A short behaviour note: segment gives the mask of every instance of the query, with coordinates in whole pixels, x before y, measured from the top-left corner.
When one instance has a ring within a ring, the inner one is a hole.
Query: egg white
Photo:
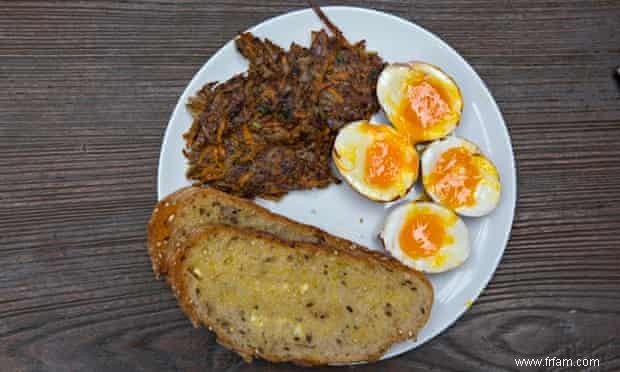
[[[480,156],[484,159],[485,166],[478,169],[483,178],[478,184],[474,194],[475,201],[474,205],[456,208],[455,212],[463,216],[476,217],[482,216],[490,213],[498,204],[500,199],[501,189],[498,172],[494,164],[487,158],[482,155],[477,145],[469,141],[459,137],[453,136],[450,136],[434,142],[427,146],[423,153],[421,158],[422,178],[425,190],[430,197],[437,203],[443,204],[443,201],[433,191],[428,178],[442,154],[450,149],[459,147],[467,150],[473,154]]]
[[[404,99],[402,86],[408,78],[412,68],[406,64],[391,64],[386,66],[379,76],[377,83],[377,97],[380,105],[388,118],[392,117],[395,114],[397,103]]]
[[[386,219],[384,227],[379,236],[383,243],[386,250],[395,258],[407,266],[420,271],[428,273],[438,273],[453,269],[459,266],[465,262],[469,256],[470,252],[470,245],[468,228],[462,220],[450,210],[440,205],[430,202],[413,202],[400,205],[391,212]],[[414,258],[407,255],[400,246],[399,236],[408,215],[410,212],[417,210],[429,211],[446,221],[455,221],[451,226],[445,226],[446,234],[453,238],[453,243],[442,246],[434,255],[426,257]]]
[[[365,179],[366,151],[373,143],[375,139],[372,134],[359,128],[364,125],[374,125],[364,121],[358,121],[346,125],[339,132],[336,138],[332,155],[336,166],[342,176],[351,186],[355,190],[364,196],[374,201],[387,202],[396,200],[407,194],[417,179],[419,172],[419,164],[415,163],[415,169],[401,169],[398,181],[388,187],[379,187],[369,184]],[[415,148],[403,141],[403,151],[408,152],[406,156],[415,157],[417,162],[419,157]],[[401,137],[391,126],[382,125],[396,137]]]

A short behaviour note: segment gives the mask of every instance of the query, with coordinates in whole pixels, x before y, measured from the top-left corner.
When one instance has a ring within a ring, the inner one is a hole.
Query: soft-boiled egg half
[[[454,136],[450,136],[432,143],[425,149],[422,155],[422,180],[426,192],[433,200],[453,210],[460,215],[475,217],[486,215],[496,207],[499,201],[501,187],[498,172],[494,164],[481,154],[478,146],[467,140]]]
[[[419,156],[414,147],[410,144],[390,125],[372,124],[366,121],[357,121],[344,126],[339,132],[335,140],[333,151],[333,158],[336,166],[345,180],[357,191],[371,200],[385,202],[395,200],[405,195],[417,179],[419,168]]]
[[[438,273],[452,269],[462,264],[468,258],[470,251],[469,233],[465,223],[452,211],[440,205],[430,202],[413,202],[398,206],[388,216],[380,236],[386,249],[392,256],[411,268],[428,273]]]
[[[429,141],[444,137],[455,129],[460,119],[463,107],[463,100],[459,88],[451,77],[434,65],[421,62],[411,62],[404,64],[392,64],[387,66],[379,76],[377,86],[377,94],[379,102],[391,123],[407,136],[412,143],[416,143]]]

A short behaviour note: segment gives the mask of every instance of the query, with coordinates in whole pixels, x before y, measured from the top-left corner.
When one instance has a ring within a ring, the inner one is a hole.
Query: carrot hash
[[[325,187],[338,180],[331,172],[331,149],[338,129],[348,122],[370,118],[379,108],[375,92],[378,76],[385,64],[376,53],[367,52],[364,41],[350,44],[330,22],[328,26],[335,36],[329,36],[325,29],[313,33],[309,49],[293,43],[287,52],[267,39],[262,40],[249,33],[243,33],[236,40],[236,48],[250,62],[247,73],[237,75],[222,83],[213,82],[205,85],[189,102],[187,106],[194,119],[191,128],[184,135],[186,146],[184,152],[189,164],[187,177],[199,185],[206,185],[247,198],[259,197],[276,199],[293,190]]]

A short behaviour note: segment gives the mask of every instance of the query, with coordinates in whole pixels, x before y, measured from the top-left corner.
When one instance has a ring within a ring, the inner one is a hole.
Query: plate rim
[[[360,12],[388,18],[393,22],[397,22],[413,28],[420,32],[428,34],[435,43],[455,56],[459,61],[476,79],[491,99],[491,107],[501,119],[501,123],[510,155],[509,163],[511,177],[514,181],[512,191],[508,196],[511,203],[510,208],[508,229],[503,233],[500,253],[493,263],[493,268],[489,275],[477,286],[476,294],[471,300],[472,305],[479,299],[495,274],[510,242],[517,210],[519,189],[518,184],[517,160],[515,155],[511,133],[503,114],[493,94],[485,82],[464,57],[455,49],[433,32],[413,22],[393,14],[374,9],[354,6],[323,6],[319,8],[327,13],[333,10]],[[226,47],[235,42],[235,37],[225,43],[203,63],[186,85],[179,97],[171,113],[165,128],[160,149],[157,172],[157,199],[160,200],[167,195],[162,195],[162,170],[164,159],[164,150],[169,138],[173,121],[179,111],[184,109],[186,104],[183,98],[192,94],[189,89],[199,78],[208,67],[225,51]],[[441,335],[449,328],[453,326],[472,306],[462,306],[455,314],[453,318],[440,327],[436,333],[420,343],[416,338],[416,343],[408,346],[400,351],[388,350],[379,360],[386,360],[406,353],[418,348]],[[248,28],[244,32],[252,32],[256,29],[274,22],[278,22],[295,15],[306,12],[313,12],[313,8],[303,8],[276,15],[266,19]]]

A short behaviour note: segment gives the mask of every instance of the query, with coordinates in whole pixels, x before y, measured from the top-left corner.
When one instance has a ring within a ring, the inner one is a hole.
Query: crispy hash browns
[[[236,39],[236,48],[250,62],[248,71],[222,83],[213,82],[206,85],[190,100],[187,106],[194,119],[192,126],[184,136],[186,147],[184,153],[189,163],[187,177],[197,185],[207,185],[243,197],[252,198],[256,196],[272,199],[276,199],[293,190],[324,187],[337,180],[331,170],[331,150],[337,130],[348,122],[370,118],[379,108],[375,92],[377,78],[385,63],[376,53],[367,52],[363,41],[351,45],[322,13],[320,15],[335,36],[329,36],[325,30],[313,32],[310,47],[306,48],[294,43],[285,51],[267,39],[261,40],[249,33],[244,33]]]

